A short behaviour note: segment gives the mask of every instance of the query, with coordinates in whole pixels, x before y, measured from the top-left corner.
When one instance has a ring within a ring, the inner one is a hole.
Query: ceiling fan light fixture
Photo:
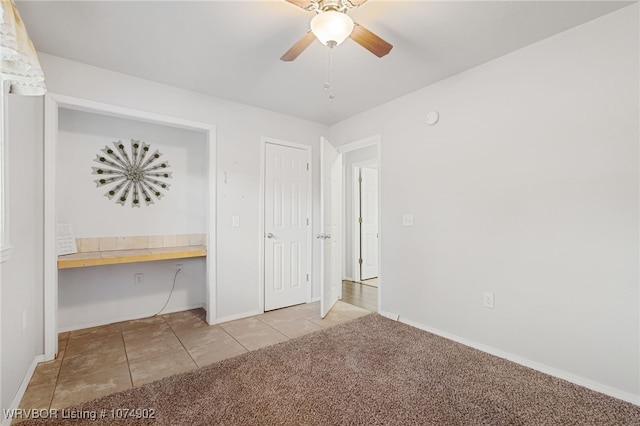
[[[310,28],[314,35],[324,44],[330,47],[336,46],[340,44],[352,33],[354,26],[354,22],[349,16],[344,13],[331,10],[317,14],[311,21]]]

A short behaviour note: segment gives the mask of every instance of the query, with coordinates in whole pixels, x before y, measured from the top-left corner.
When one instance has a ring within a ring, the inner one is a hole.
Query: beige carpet
[[[640,425],[640,407],[597,393],[374,314],[335,327],[146,385],[120,392],[76,407],[58,416],[106,416],[103,420],[54,419],[49,421],[56,424],[261,425],[338,425],[343,424],[376,425]],[[136,419],[149,411],[131,411],[134,417],[126,421],[113,422],[112,412],[123,417],[124,409],[153,410],[154,419]],[[30,420],[24,424],[40,424]]]

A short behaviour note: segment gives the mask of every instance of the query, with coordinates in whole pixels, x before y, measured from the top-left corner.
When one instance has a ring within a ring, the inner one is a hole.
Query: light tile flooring
[[[319,314],[319,303],[304,304],[269,312],[252,317],[215,325],[206,325],[204,310],[198,309],[69,332],[59,334],[59,355],[56,360],[39,364],[30,382],[20,405],[23,409],[59,409],[73,405],[199,367],[338,324],[371,313],[365,309],[339,301],[329,314],[322,320]]]

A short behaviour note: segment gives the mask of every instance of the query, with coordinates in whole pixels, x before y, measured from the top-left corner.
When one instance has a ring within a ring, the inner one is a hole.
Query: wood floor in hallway
[[[351,281],[344,280],[342,284],[342,301],[362,308],[374,312],[378,312],[378,288],[369,285]]]

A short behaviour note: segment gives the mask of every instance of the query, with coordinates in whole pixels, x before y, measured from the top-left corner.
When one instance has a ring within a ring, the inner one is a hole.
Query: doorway
[[[381,304],[380,291],[381,272],[379,262],[381,241],[379,229],[380,189],[380,136],[377,135],[339,147],[339,151],[343,153],[344,193],[344,242],[342,300],[365,309],[379,312]]]

